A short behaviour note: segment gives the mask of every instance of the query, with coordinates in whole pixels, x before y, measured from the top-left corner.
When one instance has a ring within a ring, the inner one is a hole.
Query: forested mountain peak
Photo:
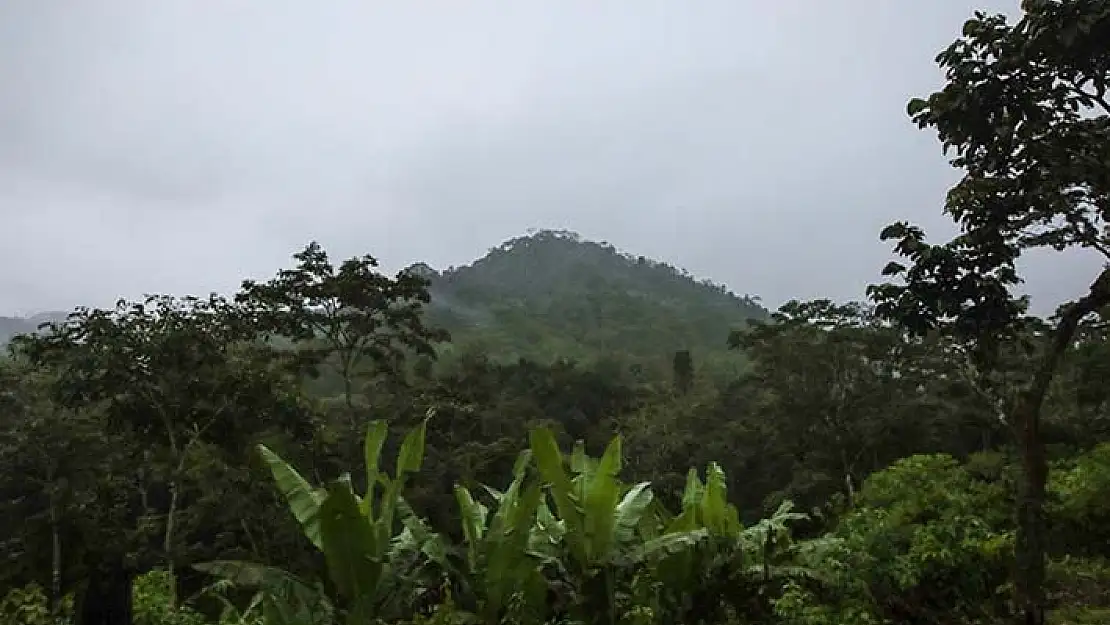
[[[473,340],[505,356],[590,358],[602,354],[623,354],[637,359],[664,362],[680,349],[725,354],[728,330],[744,325],[750,318],[766,319],[768,312],[753,297],[736,295],[722,285],[694,278],[686,271],[665,263],[623,252],[607,242],[587,241],[576,233],[563,230],[540,230],[504,242],[470,265],[434,272],[424,264],[411,267],[432,281],[431,315],[465,344]]]

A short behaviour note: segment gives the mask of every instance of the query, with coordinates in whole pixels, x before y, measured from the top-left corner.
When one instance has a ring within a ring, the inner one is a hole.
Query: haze
[[[501,241],[535,227],[562,228],[685,268],[776,306],[788,298],[860,298],[890,255],[876,236],[883,225],[899,218],[917,221],[938,237],[949,233],[940,206],[954,176],[931,133],[917,130],[904,115],[905,102],[942,84],[933,60],[975,8],[1016,14],[1018,1],[851,2],[714,0],[507,2],[338,2],[198,0],[0,3],[0,315],[101,304],[147,292],[194,293],[232,290],[244,276],[269,276],[309,239],[318,239],[337,258],[371,252],[391,271],[420,260],[439,268],[467,263]],[[1041,307],[1078,294],[1100,266],[1096,257],[1031,262],[1028,285]]]

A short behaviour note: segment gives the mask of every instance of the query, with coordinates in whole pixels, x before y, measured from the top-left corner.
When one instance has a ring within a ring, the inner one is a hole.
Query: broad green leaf
[[[456,485],[454,489],[456,500],[459,506],[464,538],[466,542],[470,558],[471,566],[475,566],[478,550],[478,546],[485,531],[488,511],[486,507],[474,499],[468,489],[460,485]]]
[[[602,473],[614,478],[618,476],[622,466],[622,438],[618,435],[613,438],[608,445],[596,469],[598,473]]]
[[[194,564],[192,568],[203,573],[224,579],[236,586],[256,588],[274,588],[287,584],[299,584],[308,587],[300,579],[284,570],[276,567],[245,561],[220,560]]]
[[[562,456],[553,433],[548,428],[539,428],[530,432],[530,441],[533,458],[542,477],[551,486],[550,490],[555,502],[559,517],[567,526],[563,529],[568,546],[580,561],[586,561],[586,555],[581,515],[570,495],[572,484],[564,469]]]
[[[503,521],[497,529],[499,533],[488,532],[485,546],[488,552],[484,582],[490,607],[496,611],[510,595],[516,591],[527,578],[530,569],[534,569],[538,564],[526,554],[530,538],[529,529],[533,526],[536,510],[543,494],[539,482],[533,482],[518,498],[519,482],[507,491],[506,501],[509,493],[513,493],[511,510],[502,515]]]
[[[543,477],[554,489],[565,494],[570,492],[571,482],[564,469],[563,457],[552,432],[545,428],[538,428],[530,433],[531,450],[539,471]],[[556,505],[560,505],[557,494]]]
[[[403,442],[397,459],[396,478],[400,478],[404,473],[416,472],[421,470],[424,454],[427,420],[424,420],[415,428],[407,434]]]
[[[584,441],[580,440],[575,442],[570,458],[570,468],[573,473],[578,474],[588,473],[590,468],[589,459],[586,454]]]
[[[324,545],[324,552],[332,581],[341,594],[349,599],[373,596],[380,580],[383,566],[382,556],[384,550],[367,518],[362,515],[355,497],[347,485],[337,483],[328,489],[328,494],[320,509],[320,527]]]
[[[621,440],[619,436],[613,438],[607,447],[590,481],[583,505],[585,516],[584,523],[588,554],[592,564],[608,557],[614,536],[615,511],[620,495],[620,486],[616,478],[620,469],[621,457]]]
[[[632,552],[630,557],[633,562],[640,562],[650,559],[656,559],[681,553],[691,548],[708,536],[708,532],[703,528],[691,531],[669,533],[645,542]]]
[[[323,550],[319,521],[319,509],[325,497],[323,492],[312,487],[294,468],[264,445],[258,444],[257,450],[270,469],[277,486],[294,516],[301,525],[305,535],[317,549]]]
[[[366,500],[372,501],[375,486],[378,481],[380,473],[380,457],[382,448],[388,432],[388,427],[385,421],[377,420],[369,424],[364,444],[364,449],[367,483]],[[373,509],[371,503],[369,509]]]
[[[716,462],[711,462],[707,468],[705,488],[701,503],[702,520],[705,526],[711,533],[722,536],[736,535],[740,529],[737,515],[734,508],[730,506],[727,500],[727,484],[724,472]]]
[[[692,508],[699,505],[704,492],[704,488],[699,478],[697,469],[691,467],[687,474],[687,479],[682,498],[682,506],[684,510]]]
[[[635,537],[635,533],[645,512],[653,500],[653,494],[649,487],[649,482],[641,482],[628,491],[616,507],[614,530],[614,538],[619,544],[631,542]]]

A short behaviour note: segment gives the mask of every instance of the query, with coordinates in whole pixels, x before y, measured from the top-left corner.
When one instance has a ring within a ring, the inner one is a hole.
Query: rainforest
[[[955,235],[935,241],[895,213],[878,236],[891,245],[892,260],[876,270],[856,301],[792,300],[770,311],[758,300],[660,262],[564,231],[542,230],[504,242],[471,265],[439,271],[423,263],[387,275],[372,255],[333,259],[316,241],[294,251],[287,266],[224,295],[157,294],[113,306],[0,320],[0,568],[0,624],[149,625],[517,624],[648,625],[1096,624],[1110,622],[1110,174],[1110,1],[1027,1],[1018,20],[977,13],[936,60],[947,79],[938,91],[907,102],[912,123],[938,139],[960,175],[941,208]],[[1020,291],[1027,254],[1084,254],[1092,261],[1079,289],[1038,317]]]

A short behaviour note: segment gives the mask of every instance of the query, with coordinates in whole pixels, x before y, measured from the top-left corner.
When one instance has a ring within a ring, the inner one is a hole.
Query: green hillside
[[[447,352],[479,347],[501,359],[528,358],[543,361],[564,357],[590,361],[603,357],[619,357],[648,368],[669,367],[676,350],[691,350],[697,363],[736,361],[737,353],[727,351],[726,340],[730,330],[744,325],[749,318],[765,319],[769,312],[750,297],[735,295],[720,285],[698,280],[671,265],[623,253],[608,244],[586,241],[570,231],[544,231],[506,241],[472,264],[438,273],[425,265],[413,266],[431,280],[431,321],[451,331],[454,339]]]
[[[439,272],[422,263],[409,268],[430,279],[432,300],[428,313],[430,323],[450,330],[453,342],[441,348],[446,359],[468,350],[479,350],[500,361],[515,361],[522,357],[546,363],[563,357],[585,362],[614,358],[646,370],[666,373],[677,350],[690,350],[697,366],[725,364],[730,370],[742,357],[725,345],[730,330],[743,325],[750,318],[766,319],[769,312],[750,297],[735,295],[722,286],[699,280],[668,264],[623,253],[608,244],[586,241],[571,232],[546,230],[506,241],[472,264]],[[48,313],[29,318],[0,318],[0,344],[16,334],[33,331],[41,321],[65,317],[63,313]]]

